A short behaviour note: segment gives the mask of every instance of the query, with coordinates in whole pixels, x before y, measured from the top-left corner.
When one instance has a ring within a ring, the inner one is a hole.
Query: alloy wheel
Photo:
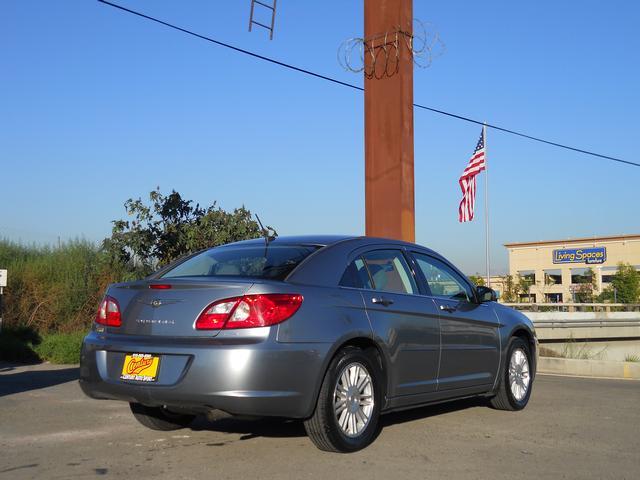
[[[361,363],[349,363],[342,371],[338,377],[334,390],[333,401],[333,410],[338,425],[343,434],[349,437],[357,437],[364,431],[369,423],[374,406],[373,385],[371,375]]]
[[[516,348],[512,353],[509,364],[509,382],[511,393],[516,401],[521,402],[526,397],[529,387],[531,378],[530,377],[529,362],[525,351],[521,348]]]

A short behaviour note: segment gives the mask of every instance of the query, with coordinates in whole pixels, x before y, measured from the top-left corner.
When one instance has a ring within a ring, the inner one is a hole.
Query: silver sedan
[[[176,262],[144,280],[110,285],[98,310],[92,332],[83,340],[80,386],[91,398],[127,400],[136,419],[149,428],[165,430],[187,427],[196,415],[216,409],[239,415],[288,417],[303,420],[309,437],[319,449],[349,453],[367,446],[376,436],[381,413],[476,395],[485,397],[490,406],[504,410],[521,410],[529,402],[535,371],[537,344],[534,328],[525,316],[496,302],[496,293],[487,287],[475,287],[458,269],[434,251],[414,244],[378,238],[335,236],[308,236],[249,240],[203,251]]]

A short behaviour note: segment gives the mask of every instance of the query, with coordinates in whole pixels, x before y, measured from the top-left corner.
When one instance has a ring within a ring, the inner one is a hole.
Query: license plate
[[[138,353],[126,354],[120,378],[124,380],[130,380],[148,382],[156,382],[160,358],[160,357],[149,354]]]

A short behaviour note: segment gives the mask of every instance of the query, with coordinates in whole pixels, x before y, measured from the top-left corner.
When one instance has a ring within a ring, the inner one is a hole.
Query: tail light
[[[299,308],[303,300],[302,294],[259,294],[257,295],[248,295],[226,299],[214,302],[203,311],[195,322],[195,329],[200,330],[249,328],[268,326],[280,323],[291,317]]]
[[[95,320],[96,323],[103,325],[114,327],[120,327],[122,323],[120,309],[119,305],[116,299],[107,295],[103,299],[99,307]]]

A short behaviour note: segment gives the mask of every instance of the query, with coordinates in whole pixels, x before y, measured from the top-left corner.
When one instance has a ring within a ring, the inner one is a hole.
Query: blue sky
[[[124,217],[123,201],[144,195],[159,185],[166,193],[172,189],[202,204],[216,202],[227,210],[244,204],[283,234],[318,233],[364,233],[363,96],[355,91],[267,64],[142,20],[91,0],[43,1],[4,1],[0,3],[0,106],[0,238],[46,243],[77,237],[99,240],[110,234],[110,220]],[[640,6],[637,2],[545,1],[430,2],[415,0],[413,16],[436,27],[447,48],[429,69],[415,69],[415,101],[564,143],[637,162],[640,69],[638,65]],[[493,270],[499,274],[508,268],[504,242],[639,232],[638,189],[640,170],[490,131],[487,139],[489,164]],[[123,0],[121,4],[239,46],[361,86],[361,76],[342,70],[335,55],[344,39],[362,35],[363,1],[280,0],[274,41],[263,31],[246,32],[250,0],[218,1]],[[484,236],[482,211],[471,224],[458,224],[457,210],[460,194],[457,182],[481,131],[478,126],[416,109],[415,118],[416,228],[417,242],[435,248],[469,273],[484,272]],[[483,181],[479,182],[478,207],[482,208]]]

